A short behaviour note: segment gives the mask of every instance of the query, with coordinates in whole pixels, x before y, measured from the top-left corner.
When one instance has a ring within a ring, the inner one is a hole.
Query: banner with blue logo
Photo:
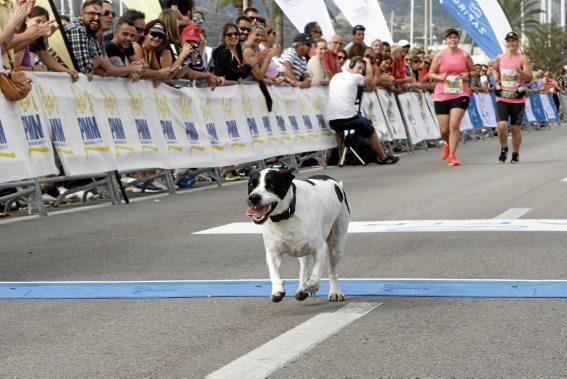
[[[473,93],[471,97],[470,95],[470,102],[468,107],[467,110],[470,120],[471,124],[473,128],[482,128],[484,127],[483,120],[477,108],[476,96]]]
[[[528,96],[525,107],[526,113],[525,111],[524,121],[532,122],[534,121],[543,122],[547,121],[547,119],[541,98],[539,93],[528,93]]]
[[[488,56],[492,59],[505,51],[504,38],[507,33],[511,31],[511,27],[502,9],[497,0],[439,0],[444,7],[455,19],[462,28],[466,31]]]

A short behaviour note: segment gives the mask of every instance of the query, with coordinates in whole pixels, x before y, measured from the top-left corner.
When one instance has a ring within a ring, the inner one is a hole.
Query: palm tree
[[[528,41],[529,45],[526,49],[526,54],[529,56],[533,66],[539,68],[544,68],[553,71],[557,70],[567,64],[567,55],[563,52],[567,51],[567,32],[557,25],[553,24],[541,24],[528,33]]]
[[[499,2],[512,27],[512,30],[517,31],[527,32],[532,30],[539,25],[539,17],[542,12],[540,0],[499,0]]]

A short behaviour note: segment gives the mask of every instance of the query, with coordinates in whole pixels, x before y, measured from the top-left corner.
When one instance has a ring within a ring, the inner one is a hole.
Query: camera
[[[190,46],[194,49],[197,50],[199,46],[199,43],[197,42],[189,42]]]

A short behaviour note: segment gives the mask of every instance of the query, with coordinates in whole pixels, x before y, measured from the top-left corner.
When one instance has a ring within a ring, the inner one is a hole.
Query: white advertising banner
[[[93,88],[92,94],[95,100],[95,110],[101,125],[101,133],[110,146],[111,154],[116,167],[120,171],[128,171],[152,168],[168,168],[165,147],[154,127],[155,122],[148,116],[155,114],[147,106],[152,103],[148,98],[152,90],[152,84],[145,81],[140,81],[133,83],[123,79],[108,80],[108,79],[95,77],[91,83]]]
[[[361,109],[364,116],[371,120],[378,137],[382,141],[391,141],[393,140],[388,129],[386,121],[377,96],[375,92],[364,92],[362,99],[362,105]]]
[[[404,93],[398,95],[398,98],[401,112],[407,126],[408,133],[411,140],[412,144],[416,144],[427,139],[428,138],[426,129],[423,127],[424,121],[421,114],[417,109],[416,105],[416,101],[412,93]]]
[[[481,118],[484,127],[496,127],[497,123],[494,104],[493,99],[491,95],[487,93],[475,93],[471,95],[474,96],[476,101],[476,107]]]
[[[18,102],[9,102],[0,94],[0,183],[18,180],[29,179],[58,173],[55,163],[54,156],[43,112],[36,91],[32,90],[25,99]]]
[[[389,130],[391,137],[395,140],[402,140],[407,139],[406,131],[402,117],[399,109],[397,103],[396,98],[394,94],[390,93],[383,89],[378,89],[376,92]]]
[[[210,138],[208,134],[204,117],[205,109],[208,113],[208,108],[206,99],[202,98],[200,90],[193,88],[184,88],[180,90],[184,95],[179,97],[177,104],[173,104],[174,108],[174,113],[178,112],[181,118],[182,125],[184,126],[184,135],[187,139],[189,144],[188,154],[191,164],[182,168],[198,168],[215,167],[216,165],[214,154]]]
[[[426,130],[427,139],[439,139],[441,136],[440,131],[436,117],[433,116],[429,108],[428,101],[423,93],[411,93],[414,99],[414,103],[412,104],[414,111],[419,113],[424,121],[423,126]]]
[[[305,90],[289,87],[271,87],[270,92],[273,102],[273,112],[276,118],[276,122],[280,136],[280,140],[283,146],[285,146],[286,154],[295,154],[314,150],[306,129],[303,119],[301,117],[300,97],[300,92]]]
[[[306,24],[310,22],[316,21],[320,26],[323,33],[323,38],[329,41],[335,33],[333,25],[325,4],[323,0],[275,0],[275,1],[299,32],[303,32]]]
[[[93,93],[93,86],[83,75],[75,84],[70,81],[68,75],[62,74],[56,75],[49,73],[38,73],[33,76],[34,84],[40,96],[41,106],[46,112],[52,141],[64,169],[65,175],[88,175],[116,170],[108,141],[102,136],[100,118],[96,117]]]
[[[320,135],[321,150],[336,148],[336,140],[334,131],[329,128],[328,122],[325,118],[327,102],[328,102],[328,87],[318,86],[312,86],[309,91],[312,103],[312,110],[315,114],[315,117],[317,121],[316,126]]]
[[[469,112],[465,112],[460,126],[460,131],[466,131],[473,130],[473,126],[472,122],[470,118]]]
[[[366,29],[364,43],[368,46],[377,38],[392,44],[393,40],[382,12],[378,1],[374,0],[370,1],[366,0],[334,0],[334,1],[348,21],[352,26],[359,25],[363,25]]]
[[[263,148],[262,144],[256,144],[252,136],[244,113],[242,97],[242,87],[245,85],[237,85],[233,86],[220,87],[211,92],[208,88],[199,89],[203,95],[207,99],[210,115],[206,115],[205,119],[213,120],[206,123],[207,130],[211,138],[215,155],[215,159],[221,166],[251,162],[262,158],[263,154]]]

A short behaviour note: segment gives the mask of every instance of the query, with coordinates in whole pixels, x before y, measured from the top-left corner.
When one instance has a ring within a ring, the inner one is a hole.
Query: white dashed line
[[[512,208],[495,217],[495,219],[518,219],[520,218],[531,210],[531,208]]]

